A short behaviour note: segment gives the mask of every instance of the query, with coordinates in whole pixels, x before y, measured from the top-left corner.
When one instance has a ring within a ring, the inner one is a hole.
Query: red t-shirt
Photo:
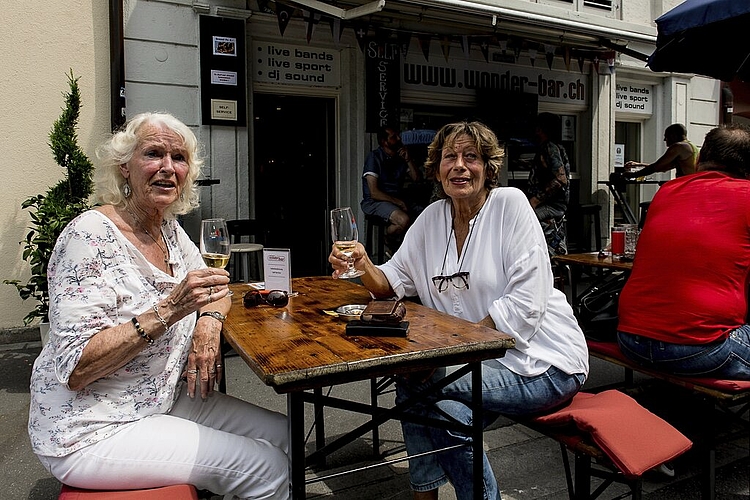
[[[701,344],[724,338],[733,330],[747,322],[750,261],[750,181],[731,177],[719,172],[708,171],[681,177],[665,184],[659,189],[650,206],[646,222],[639,238],[632,272],[622,292],[619,303],[619,330],[629,333],[678,344]]]

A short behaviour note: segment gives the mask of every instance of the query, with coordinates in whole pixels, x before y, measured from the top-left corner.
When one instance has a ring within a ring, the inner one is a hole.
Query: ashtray
[[[334,316],[336,316],[347,321],[356,320],[360,319],[362,313],[366,307],[366,305],[356,304],[350,304],[344,305],[338,307],[332,311],[330,310],[324,310],[324,313]]]

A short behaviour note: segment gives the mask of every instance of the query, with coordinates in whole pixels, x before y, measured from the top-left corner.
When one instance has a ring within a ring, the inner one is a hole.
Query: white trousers
[[[204,403],[199,396],[190,400],[183,385],[171,414],[155,415],[124,425],[115,435],[64,457],[39,456],[40,460],[57,479],[71,486],[89,489],[140,489],[177,484],[190,484],[217,494],[242,498],[283,500],[289,498],[288,463],[288,430],[286,417],[216,391]]]

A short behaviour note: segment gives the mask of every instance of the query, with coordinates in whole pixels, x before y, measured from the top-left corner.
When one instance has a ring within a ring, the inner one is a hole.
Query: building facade
[[[663,129],[673,122],[685,123],[689,138],[699,145],[705,133],[720,122],[720,83],[714,80],[690,75],[652,73],[643,58],[652,52],[657,32],[653,20],[680,0],[391,0],[328,2],[313,0],[122,0],[121,51],[112,50],[112,65],[122,64],[123,110],[113,109],[113,119],[148,110],[168,110],[192,127],[205,147],[205,177],[213,181],[202,188],[202,208],[182,221],[189,233],[194,234],[202,217],[259,218],[269,229],[269,246],[292,248],[292,270],[295,275],[325,274],[329,248],[327,213],[334,206],[354,206],[362,230],[365,222],[360,210],[362,165],[368,152],[377,146],[373,132],[383,123],[397,123],[416,154],[423,153],[431,131],[455,119],[478,118],[490,123],[507,147],[503,183],[524,187],[530,150],[530,128],[537,113],[547,111],[562,115],[564,143],[573,164],[573,204],[602,204],[602,227],[607,229],[617,216],[605,184],[617,162],[632,160],[653,161],[664,152]],[[643,187],[632,193],[632,204],[651,198],[655,188]],[[14,324],[12,314],[0,319],[7,326]]]

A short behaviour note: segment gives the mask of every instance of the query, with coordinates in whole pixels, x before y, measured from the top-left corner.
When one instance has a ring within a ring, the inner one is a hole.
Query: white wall
[[[53,2],[4,2],[0,25],[0,107],[0,170],[2,174],[0,191],[0,279],[28,279],[28,265],[21,260],[22,246],[18,244],[25,236],[29,222],[28,212],[20,208],[20,203],[28,197],[44,192],[62,177],[62,170],[54,161],[47,143],[48,135],[64,104],[62,93],[68,89],[66,73],[71,69],[78,76],[82,97],[82,105],[78,142],[92,159],[95,147],[106,135],[110,128],[109,91],[109,56],[108,1],[61,0]],[[22,327],[22,319],[34,306],[31,300],[21,301],[14,287],[0,283],[0,328]]]

